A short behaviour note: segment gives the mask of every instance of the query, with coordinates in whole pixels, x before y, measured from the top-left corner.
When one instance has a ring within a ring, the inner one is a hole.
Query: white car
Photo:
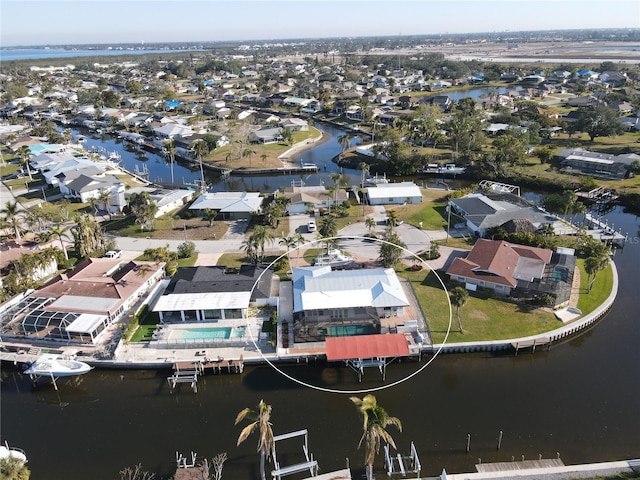
[[[117,251],[107,251],[104,256],[103,258],[112,258],[110,259],[118,258],[120,257],[122,252],[119,250]]]
[[[312,233],[316,231],[316,225],[315,221],[312,220],[307,223],[307,231],[310,233]]]

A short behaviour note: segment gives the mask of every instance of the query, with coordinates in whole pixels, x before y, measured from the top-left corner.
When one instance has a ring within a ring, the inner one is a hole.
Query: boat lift
[[[308,433],[307,429],[304,429],[276,436],[273,439],[274,445],[272,451],[272,457],[275,468],[271,473],[274,479],[275,480],[280,480],[285,476],[309,470],[311,476],[317,476],[318,472],[318,464],[309,451],[308,446]],[[304,443],[302,447],[303,452],[306,462],[299,463],[284,467],[281,467],[277,459],[276,450],[276,445],[277,441],[294,438],[304,436]]]
[[[388,476],[395,475],[401,475],[405,477],[409,474],[416,474],[416,478],[420,478],[420,474],[421,466],[415,446],[413,442],[411,442],[409,455],[405,456],[398,453],[394,456],[390,454],[390,448],[389,444],[384,445],[385,463]]]

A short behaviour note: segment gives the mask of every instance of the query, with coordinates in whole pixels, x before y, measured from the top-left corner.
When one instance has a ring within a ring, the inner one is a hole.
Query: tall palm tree
[[[265,469],[265,459],[272,451],[275,445],[271,422],[270,419],[272,407],[264,402],[264,400],[260,400],[257,412],[247,407],[239,412],[235,420],[234,426],[248,418],[252,422],[243,428],[237,440],[237,445],[239,445],[247,439],[255,429],[259,435],[257,446],[257,450],[260,454],[260,459],[261,479],[266,480]]]
[[[292,249],[296,248],[297,244],[297,240],[294,236],[291,236],[287,237],[281,237],[281,238],[278,243],[287,249],[287,256],[289,263],[289,265],[291,265],[291,261],[289,253]]]
[[[469,292],[465,288],[461,287],[455,287],[451,292],[451,302],[456,308],[456,314],[459,327],[459,332],[463,333],[462,323],[460,317],[460,308],[465,305],[469,297]]]
[[[65,226],[59,223],[55,226],[50,226],[49,229],[50,233],[57,237],[59,240],[66,260],[69,259],[67,250],[63,240],[63,238],[71,228],[70,226]]]
[[[385,409],[377,404],[376,396],[369,394],[361,399],[357,397],[350,397],[350,399],[356,406],[363,418],[363,433],[359,443],[358,448],[365,444],[365,461],[367,469],[367,480],[373,480],[373,468],[375,457],[379,450],[382,440],[395,448],[397,447],[391,435],[386,429],[387,426],[392,425],[396,426],[400,432],[402,429],[401,421],[396,417],[389,416]]]
[[[319,236],[326,239],[327,245],[327,251],[329,250],[330,246],[333,241],[328,239],[336,236],[338,231],[337,220],[335,216],[331,215],[325,215],[320,218],[317,227]]]
[[[342,151],[343,153],[348,149],[349,149],[351,145],[352,137],[350,134],[346,133],[344,134],[339,136],[338,138],[338,142],[341,147],[342,147]]]
[[[333,172],[330,174],[330,178],[334,183],[334,189],[333,187],[334,193],[334,205],[337,205],[337,197],[341,182],[343,181],[343,177],[341,173],[337,172]]]
[[[30,180],[32,180],[32,173],[30,169],[30,163],[29,163],[31,156],[31,152],[28,146],[27,145],[23,145],[19,150],[18,152],[20,157],[20,162],[26,167],[28,174]]]
[[[249,236],[244,239],[241,244],[241,247],[245,252],[249,261],[253,263],[257,263],[257,251],[258,247],[253,236]]]
[[[271,231],[267,226],[263,225],[259,225],[255,227],[253,232],[251,236],[255,242],[261,253],[260,256],[261,261],[264,257],[265,244],[270,244],[274,241],[274,237]]]
[[[0,210],[0,213],[5,224],[9,227],[13,229],[14,233],[14,237],[17,241],[21,239],[20,233],[21,223],[22,218],[24,214],[24,210],[21,209],[17,201],[12,202],[10,201],[5,203],[5,207]]]
[[[361,162],[358,164],[358,168],[361,172],[361,180],[360,184],[361,188],[364,188],[364,186],[366,175],[370,170],[370,165],[365,162]]]
[[[170,166],[171,182],[173,185],[174,181],[174,172],[175,150],[175,145],[173,139],[169,139],[164,142],[164,146],[169,157],[170,162]]]
[[[110,190],[106,189],[105,190],[101,190],[97,198],[100,203],[104,208],[108,215],[110,220],[111,220],[112,216],[110,208],[111,192]]]
[[[367,217],[365,220],[365,225],[368,230],[368,232],[370,235],[375,228],[376,228],[377,224],[376,220],[372,217]]]
[[[207,144],[204,140],[199,140],[194,142],[192,147],[197,159],[198,159],[201,177],[201,191],[204,191],[206,188],[206,186],[203,169],[202,157],[209,153],[209,148]]]

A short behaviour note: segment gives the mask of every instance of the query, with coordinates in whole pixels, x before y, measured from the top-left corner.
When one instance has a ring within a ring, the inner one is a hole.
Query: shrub
[[[186,241],[182,243],[177,247],[178,258],[189,258],[195,255],[196,251],[196,245],[191,241]]]

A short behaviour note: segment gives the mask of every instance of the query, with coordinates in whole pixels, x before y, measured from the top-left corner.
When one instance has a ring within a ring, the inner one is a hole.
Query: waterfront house
[[[255,214],[260,214],[264,198],[257,192],[207,192],[196,199],[188,209],[202,214],[207,209],[218,212],[220,219],[231,220],[243,219],[248,220]]]
[[[315,342],[322,341],[329,336],[345,336],[369,334],[381,333],[381,318],[403,315],[410,304],[401,284],[393,269],[380,268],[351,270],[332,270],[330,266],[293,268],[293,287],[294,342]]]
[[[251,304],[262,305],[276,302],[270,296],[272,276],[272,271],[264,269],[256,265],[243,265],[238,269],[230,269],[223,266],[204,266],[179,268],[161,295],[154,304],[152,311],[158,312],[161,321],[202,322],[210,322],[220,320],[242,320],[247,318],[247,310]]]
[[[36,339],[60,340],[65,342],[96,343],[102,338],[102,333],[111,325],[122,319],[139,299],[148,292],[164,275],[164,263],[132,261],[123,263],[119,259],[101,258],[89,258],[80,262],[71,272],[59,275],[43,287],[31,293],[4,313],[11,316],[10,324],[14,334]]]
[[[158,208],[155,217],[157,218],[180,208],[187,204],[192,199],[195,194],[195,190],[179,189],[170,189],[146,187],[134,187],[126,190],[125,196],[127,203],[130,196],[134,193],[139,193],[146,191],[154,202]]]
[[[625,179],[629,174],[629,170],[632,163],[636,161],[640,161],[640,155],[631,153],[618,155],[603,153],[593,152],[580,148],[575,148],[571,149],[563,149],[555,155],[560,160],[561,172],[577,175],[581,174],[586,175],[617,180]]]
[[[451,199],[448,206],[457,217],[463,219],[465,227],[478,237],[485,237],[490,228],[501,226],[513,220],[528,220],[537,230],[546,225],[551,225],[557,234],[569,234],[574,233],[574,229],[564,223],[557,217],[531,204],[519,196],[506,192],[490,192],[486,193],[473,193],[460,198]]]
[[[539,295],[550,295],[554,297],[554,306],[562,305],[569,301],[575,267],[575,257],[570,249],[560,249],[556,252],[547,249],[515,244],[499,240],[478,239],[473,248],[466,258],[456,257],[446,272],[452,280],[463,283],[467,289],[475,291],[479,287],[490,289],[496,294],[527,299],[534,298]]]
[[[300,131],[309,131],[309,126],[306,120],[299,118],[293,118],[286,118],[281,120],[279,124],[283,129],[293,131],[291,132]]]
[[[283,140],[282,131],[282,127],[275,127],[271,128],[265,128],[255,131],[251,132],[249,135],[249,141],[252,143],[270,144],[279,142]]]
[[[422,202],[422,194],[419,187],[412,182],[400,182],[396,183],[379,183],[369,187],[366,190],[366,197],[370,205],[409,204],[414,204]]]
[[[107,205],[103,205],[103,209],[107,210],[111,213],[121,211],[125,204],[124,194],[125,190],[125,182],[117,177],[111,175],[99,176],[90,176],[82,174],[65,185],[65,187],[68,192],[65,197],[80,199],[81,202],[86,203],[91,199],[97,199],[105,192],[109,192],[109,200]]]

